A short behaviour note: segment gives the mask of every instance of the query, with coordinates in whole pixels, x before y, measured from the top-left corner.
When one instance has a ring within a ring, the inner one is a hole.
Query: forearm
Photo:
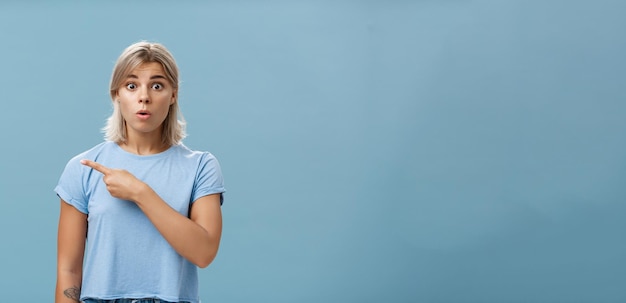
[[[57,281],[55,293],[55,303],[73,303],[80,302],[80,293],[82,276],[80,272],[58,271],[57,276]]]
[[[65,202],[61,199],[61,207],[58,231],[57,248],[57,281],[55,293],[55,303],[74,303],[79,302],[80,292],[82,280],[82,273],[87,227],[87,216]]]
[[[149,186],[145,186],[136,197],[135,202],[140,208],[170,245],[182,256],[194,264],[200,267],[205,267],[209,265],[216,256],[219,244],[220,237],[220,233],[212,233],[204,228],[199,224],[187,217],[182,215],[172,208],[153,191]]]

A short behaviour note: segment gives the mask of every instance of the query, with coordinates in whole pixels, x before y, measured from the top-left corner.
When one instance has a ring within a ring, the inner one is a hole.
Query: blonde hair
[[[114,67],[110,83],[110,95],[113,102],[113,113],[108,119],[103,131],[105,135],[105,139],[113,142],[120,143],[126,142],[126,122],[123,118],[120,110],[118,102],[115,102],[119,89],[131,71],[144,63],[156,62],[161,64],[165,72],[165,76],[175,90],[175,98],[178,98],[179,77],[178,72],[178,68],[172,54],[161,44],[142,41],[128,46],[122,53],[118,59]],[[185,122],[176,100],[170,107],[169,111],[167,116],[162,124],[162,143],[169,145],[174,145],[179,144],[186,135],[185,130]]]

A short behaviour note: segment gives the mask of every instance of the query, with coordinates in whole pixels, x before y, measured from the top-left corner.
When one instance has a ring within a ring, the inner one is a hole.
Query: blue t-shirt
[[[103,174],[79,163],[81,159],[90,159],[110,168],[125,169],[147,184],[167,203],[178,212],[188,217],[191,204],[200,197],[225,191],[220,167],[216,158],[211,153],[192,151],[180,143],[159,154],[139,156],[125,151],[114,142],[106,141],[73,158],[68,162],[55,190],[58,196],[81,212],[88,215],[88,230],[80,300],[88,298],[106,299],[127,298],[157,298],[168,301],[180,301],[199,302],[197,267],[177,253],[167,242],[136,204],[132,202],[115,198],[111,196],[102,180]]]

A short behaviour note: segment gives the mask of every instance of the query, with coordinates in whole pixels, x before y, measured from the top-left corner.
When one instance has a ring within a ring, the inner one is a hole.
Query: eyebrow
[[[168,79],[165,76],[161,75],[155,75],[150,77],[151,80],[156,79]],[[136,75],[132,74],[128,75],[127,78],[139,79],[138,78]]]

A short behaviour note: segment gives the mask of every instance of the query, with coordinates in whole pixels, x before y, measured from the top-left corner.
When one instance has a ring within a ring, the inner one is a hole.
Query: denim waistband
[[[139,299],[112,299],[108,300],[98,299],[86,299],[81,302],[85,303],[174,303],[176,302],[165,301],[160,299],[152,298],[143,298]]]

